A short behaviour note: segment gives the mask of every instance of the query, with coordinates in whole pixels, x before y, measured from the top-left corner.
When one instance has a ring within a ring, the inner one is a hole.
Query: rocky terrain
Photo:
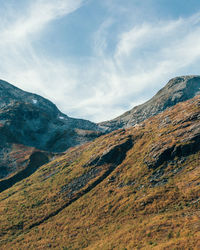
[[[0,249],[152,249],[200,249],[200,243],[200,136],[200,76],[186,76],[174,78],[150,100],[119,117],[111,121],[97,124],[84,120],[71,118],[59,111],[55,105],[46,99],[34,94],[25,92],[4,81],[0,81],[0,134],[1,138],[0,157]]]
[[[59,111],[57,107],[50,101],[38,95],[26,92],[4,81],[0,80],[0,134],[1,138],[0,153],[0,179],[9,178],[20,171],[24,171],[28,166],[29,159],[32,153],[37,152],[42,152],[48,155],[48,159],[51,160],[50,153],[61,153],[72,147],[91,141],[103,134],[121,128],[125,128],[133,126],[163,111],[167,108],[174,105],[179,102],[186,100],[198,95],[200,86],[200,76],[185,76],[179,77],[173,79],[150,100],[142,105],[138,106],[127,112],[123,115],[111,121],[96,124],[86,120],[71,118]],[[43,162],[37,165],[40,166]]]
[[[153,116],[178,103],[185,101],[195,96],[200,94],[200,76],[183,76],[181,77],[177,77],[169,81],[166,86],[159,91],[155,96],[145,103],[141,105],[135,107],[129,111],[118,117],[110,121],[100,123],[100,125],[107,127],[109,132],[121,128],[127,128],[135,125],[143,121],[148,118]]]
[[[55,105],[48,100],[38,95],[23,91],[4,81],[0,81],[0,121],[2,140],[4,142],[12,142],[35,147],[39,149],[55,152],[62,152],[72,146],[86,142],[101,134],[102,129],[96,124],[86,120],[71,118],[59,111]]]
[[[59,111],[55,105],[48,100],[38,95],[23,91],[8,83],[1,80],[0,83],[0,135],[1,139],[0,152],[0,179],[6,177],[26,168],[27,166],[27,162],[33,151],[62,152],[73,146],[85,143],[101,135],[103,131],[98,125],[86,120],[71,118]]]
[[[70,149],[65,153],[39,168],[30,176],[0,194],[0,249],[121,249],[200,249],[200,119],[200,94],[194,98],[178,104],[155,116],[150,118],[131,128],[118,130],[100,137],[89,143]]]

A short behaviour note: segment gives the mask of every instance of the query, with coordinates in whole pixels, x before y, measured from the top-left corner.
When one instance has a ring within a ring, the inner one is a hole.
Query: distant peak
[[[187,75],[183,76],[179,76],[171,79],[166,86],[167,87],[171,87],[175,85],[180,84],[182,82],[186,82],[192,79],[196,79],[196,78],[200,79],[200,76],[198,75]]]
[[[161,89],[157,93],[157,94],[145,103],[135,107],[129,111],[114,119],[113,120],[101,123],[100,124],[108,128],[108,130],[115,130],[121,128],[125,128],[133,126],[143,121],[148,118],[156,115],[160,113],[166,109],[175,105],[180,102],[182,102],[192,98],[195,96],[200,94],[200,75],[187,75],[185,76],[179,76],[172,79]]]

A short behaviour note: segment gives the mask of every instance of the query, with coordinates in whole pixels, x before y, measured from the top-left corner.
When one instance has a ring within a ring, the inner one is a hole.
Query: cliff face
[[[99,123],[103,126],[107,127],[109,132],[121,128],[127,128],[135,125],[143,121],[148,118],[153,116],[178,103],[185,101],[195,96],[200,94],[200,76],[183,76],[181,77],[177,77],[169,81],[166,86],[159,91],[155,96],[145,103],[141,105],[135,107],[129,111],[118,117],[110,121]]]
[[[28,178],[27,178],[0,194],[0,235],[1,239],[0,246],[7,249],[26,249],[30,248],[37,249],[55,248],[72,249],[166,249],[199,249],[200,245],[199,201],[200,187],[200,95],[185,102],[180,103],[155,116],[148,119],[134,127],[118,130],[100,137],[89,143],[71,149],[61,156],[44,165]]]

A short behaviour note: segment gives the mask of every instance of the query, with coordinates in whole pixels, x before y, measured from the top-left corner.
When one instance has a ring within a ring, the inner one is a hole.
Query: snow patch
[[[32,99],[33,104],[37,104],[38,101],[36,99]]]
[[[62,116],[59,116],[59,120],[60,119],[62,120],[66,118]]]

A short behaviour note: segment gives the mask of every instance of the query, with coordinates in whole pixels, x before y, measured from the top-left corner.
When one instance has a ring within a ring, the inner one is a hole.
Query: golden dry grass
[[[155,156],[160,154],[167,148],[189,143],[195,126],[199,126],[199,119],[189,119],[200,113],[199,96],[195,99],[182,103],[159,115],[148,120],[136,127],[125,130],[120,130],[101,137],[90,143],[69,150],[66,154],[43,166],[30,177],[18,183],[8,190],[0,194],[0,243],[1,249],[46,249],[50,248],[61,249],[200,249],[200,155],[199,151],[184,156],[184,160],[177,156],[172,160],[163,162],[156,170],[147,167],[146,161],[155,162]],[[97,179],[101,178],[109,167],[108,162],[99,167],[99,173],[82,187],[74,192],[71,198],[67,196],[69,190],[61,194],[62,187],[98,167],[94,165],[83,167],[94,159],[101,156],[115,146],[127,141],[131,136],[134,146],[128,151],[123,162],[114,168],[110,175],[103,179],[86,193],[87,188],[93,185]],[[163,169],[163,173],[159,180],[158,185],[152,185],[150,178],[158,169]],[[166,116],[170,118],[171,123],[165,123]],[[65,206],[69,201],[73,201],[70,205]],[[60,210],[54,217],[53,212]],[[167,182],[162,182],[163,178],[167,179]],[[38,225],[33,226],[36,221]]]

